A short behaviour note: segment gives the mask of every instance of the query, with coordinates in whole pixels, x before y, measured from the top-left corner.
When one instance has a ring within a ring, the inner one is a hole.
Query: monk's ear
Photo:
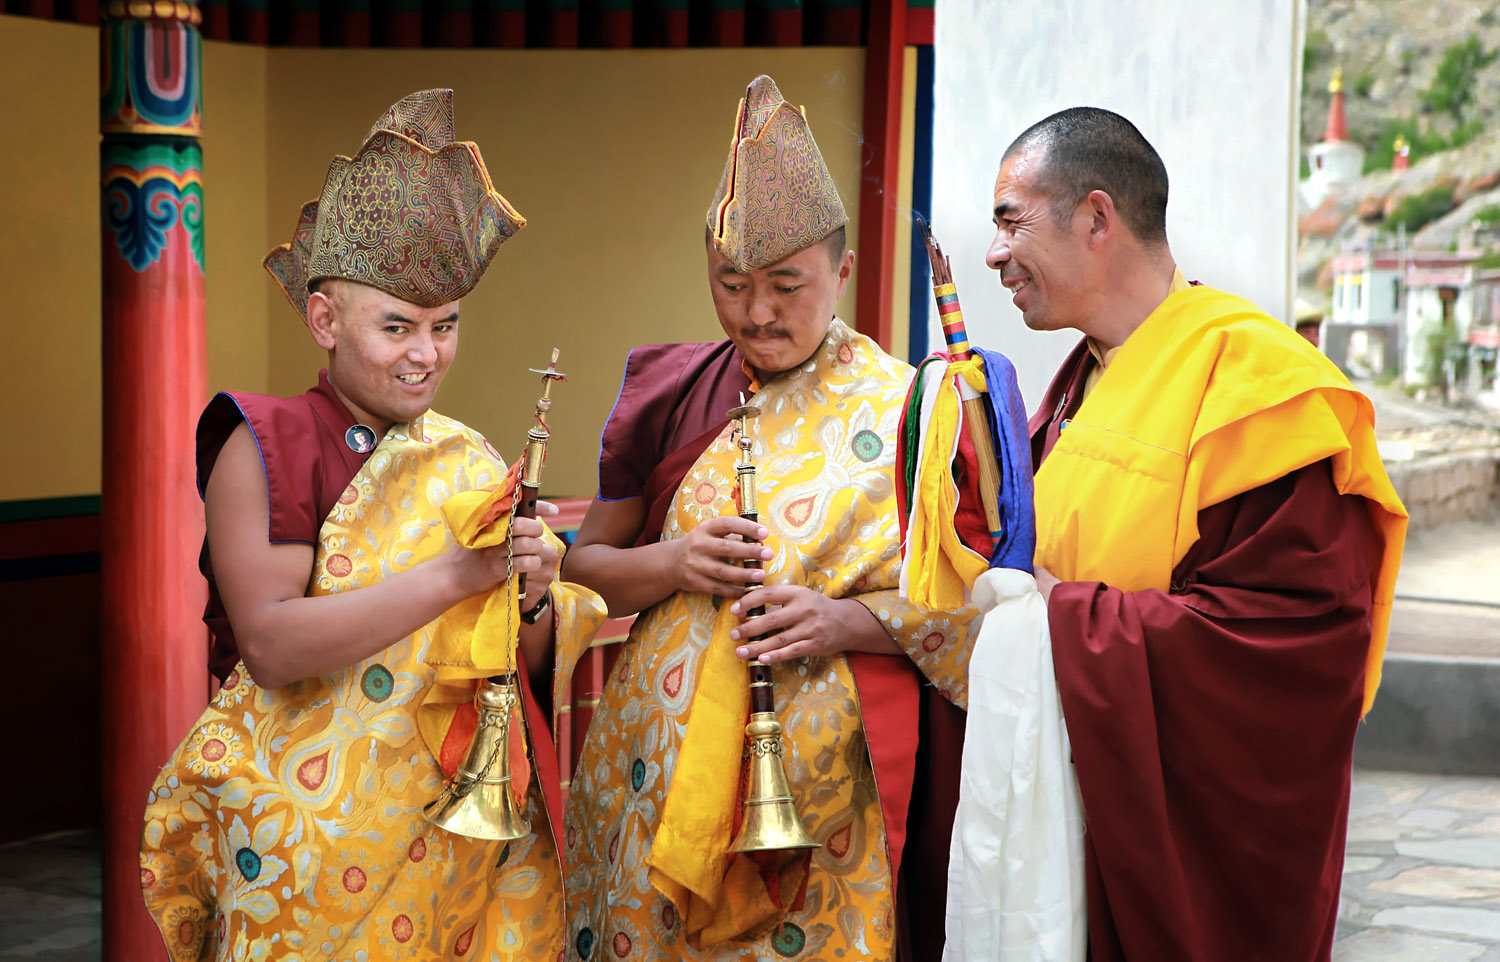
[[[856,254],[851,248],[841,255],[837,269],[837,288],[834,300],[842,299],[852,277],[856,260]]]
[[[306,322],[315,343],[323,350],[332,350],[337,344],[336,324],[337,318],[335,306],[328,294],[320,291],[311,292],[308,299]]]
[[[1090,192],[1081,204],[1081,213],[1088,218],[1088,241],[1091,249],[1096,249],[1122,227],[1119,215],[1112,197],[1105,191],[1096,189]]]

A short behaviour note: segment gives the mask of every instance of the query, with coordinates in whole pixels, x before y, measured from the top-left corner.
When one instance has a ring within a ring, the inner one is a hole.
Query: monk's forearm
[[[621,548],[602,543],[575,546],[567,554],[563,563],[565,579],[591,589],[603,597],[611,617],[623,617],[635,614],[663,600],[677,590],[672,574],[674,542],[657,542],[637,547]]]
[[[847,633],[843,650],[892,655],[903,654],[903,649],[869,607],[852,597],[834,602],[839,606],[842,624]]]
[[[252,677],[260,687],[269,689],[337,671],[370,657],[431,622],[464,597],[440,558],[358,590],[313,597],[299,597],[273,602],[251,611],[230,612],[241,654]]]
[[[518,643],[529,681],[534,691],[550,695],[550,684],[555,661],[554,643],[557,608],[555,599],[534,625],[522,624],[519,630]]]

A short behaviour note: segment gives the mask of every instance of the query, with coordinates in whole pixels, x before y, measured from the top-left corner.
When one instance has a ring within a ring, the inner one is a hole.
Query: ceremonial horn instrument
[[[750,709],[744,754],[749,764],[749,776],[745,783],[741,828],[729,848],[729,852],[744,853],[818,848],[822,846],[807,833],[795,806],[783,758],[782,727],[776,717],[770,668],[757,658],[749,660]],[[741,394],[741,405],[728,412],[727,417],[738,422],[733,437],[740,451],[736,468],[742,519],[758,522],[755,464],[752,455],[753,440],[748,427],[759,414],[757,407],[745,405]],[[744,561],[746,568],[761,568],[759,558]],[[748,611],[748,618],[764,614],[764,605]]]
[[[998,498],[1000,479],[985,403],[979,392],[961,378],[959,386],[968,434],[975,450],[978,466],[981,501],[991,538],[997,542],[1003,533]],[[927,249],[932,270],[933,292],[948,351],[954,361],[968,361],[972,353],[957,293],[952,278],[950,261],[932,235],[927,224],[920,214],[913,215],[921,230]]]
[[[461,765],[437,799],[425,807],[426,818],[432,825],[465,837],[499,841],[519,839],[531,833],[529,822],[511,792],[510,724],[521,703],[515,671],[483,680],[476,693],[477,728]],[[531,371],[543,377],[542,395],[535,404],[535,424],[529,429],[523,463],[522,475],[513,502],[512,517],[534,518],[542,468],[550,433],[545,418],[551,407],[550,384],[565,377],[555,369],[560,352],[554,348],[548,369]],[[516,576],[518,604],[525,593],[525,572]]]

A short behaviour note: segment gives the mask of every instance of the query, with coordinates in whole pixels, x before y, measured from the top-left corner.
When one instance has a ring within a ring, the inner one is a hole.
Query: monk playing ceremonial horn
[[[146,815],[141,867],[145,900],[174,958],[556,959],[562,947],[564,897],[554,836],[560,798],[548,722],[530,691],[550,681],[553,644],[593,632],[604,612],[593,593],[553,580],[559,551],[540,521],[510,516],[514,477],[483,436],[429,408],[457,349],[460,299],[477,284],[502,243],[526,223],[493,187],[475,144],[455,140],[451,90],[429,90],[406,97],[377,122],[356,154],[333,160],[319,201],[304,206],[291,243],[274,250],[265,261],[329,361],[315,388],[295,398],[220,393],[198,424],[199,482],[206,501],[207,537],[201,565],[212,589],[206,619],[214,632],[213,666],[223,688],[157,779]],[[512,753],[513,781],[531,833],[507,842],[481,842],[430,826],[422,813],[460,763],[475,726],[474,679],[515,671],[522,701],[513,730],[529,730],[531,765]],[[525,378],[531,357],[510,360],[500,369]],[[499,630],[488,631],[483,616],[494,610]]]
[[[896,429],[911,370],[833,315],[855,262],[845,245],[845,210],[801,110],[786,102],[769,77],[752,82],[735,118],[726,169],[706,218],[707,278],[726,341],[639,347],[630,354],[620,395],[603,435],[599,490],[566,561],[567,575],[601,592],[615,615],[640,612],[604,692],[572,783],[566,825],[571,959],[891,959],[903,931],[908,894],[934,900],[911,913],[917,941],[939,944],[946,842],[912,842],[911,833],[943,825],[915,792],[937,784],[919,725],[963,705],[971,612],[924,611],[898,598],[899,544],[892,477]],[[749,701],[746,661],[767,664],[794,809],[817,847],[772,853],[731,851],[742,817],[740,787]],[[735,479],[742,452],[758,469],[758,521],[742,518]],[[757,412],[743,453],[728,415],[742,394]]]

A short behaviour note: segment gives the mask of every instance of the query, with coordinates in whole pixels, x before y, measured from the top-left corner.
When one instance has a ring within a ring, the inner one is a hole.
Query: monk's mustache
[[[741,331],[742,337],[752,339],[758,338],[789,337],[789,330],[778,326],[770,327],[743,327]]]

